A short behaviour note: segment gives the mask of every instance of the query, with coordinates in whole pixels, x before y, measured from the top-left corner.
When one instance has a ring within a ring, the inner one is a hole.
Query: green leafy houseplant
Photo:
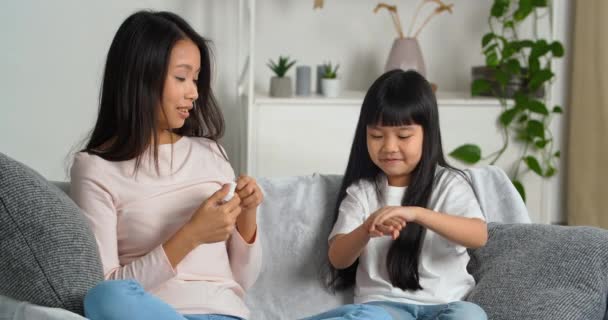
[[[339,68],[339,64],[337,64],[334,66],[333,67],[331,62],[328,62],[323,64],[323,70],[324,70],[322,78],[327,79],[336,79],[337,77],[337,72]]]
[[[537,92],[552,82],[555,75],[551,66],[552,60],[564,56],[564,48],[559,41],[548,42],[535,34],[528,39],[518,38],[518,27],[529,17],[533,18],[533,23],[537,23],[542,10],[547,10],[549,4],[547,0],[494,0],[489,20],[490,32],[483,36],[481,43],[487,67],[493,74],[493,79],[475,79],[470,87],[473,96],[491,94],[499,98],[503,110],[498,119],[498,123],[503,133],[503,143],[499,149],[483,157],[479,146],[474,144],[461,145],[450,153],[451,156],[468,164],[474,164],[482,160],[489,160],[489,164],[495,164],[505,152],[512,141],[523,146],[521,155],[508,172],[513,183],[525,201],[526,197],[525,189],[520,180],[521,175],[529,170],[542,177],[548,178],[556,174],[560,153],[554,142],[554,136],[549,127],[554,116],[563,113],[560,106],[547,107],[548,97],[538,98]],[[511,86],[513,99],[506,99],[507,86]],[[513,89],[511,81],[515,78],[520,79],[520,84]]]
[[[275,73],[277,77],[281,78],[285,76],[285,75],[288,71],[296,62],[295,60],[290,60],[290,57],[286,56],[279,56],[278,60],[277,62],[273,61],[270,58],[267,64],[271,70]]]

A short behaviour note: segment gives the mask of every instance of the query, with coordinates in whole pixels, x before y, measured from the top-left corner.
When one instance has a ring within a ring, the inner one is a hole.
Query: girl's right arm
[[[371,238],[370,234],[364,223],[362,225],[347,234],[338,234],[331,240],[328,253],[330,262],[335,269],[344,269],[352,265],[359,257],[361,253]]]
[[[349,233],[345,234],[337,234],[331,239],[328,253],[330,262],[335,269],[344,269],[352,265],[358,259],[366,245],[372,237],[389,236],[396,238],[405,224],[400,218],[390,219],[381,225],[377,225],[372,228],[372,223],[379,214],[387,209],[381,208],[366,219],[364,223]]]

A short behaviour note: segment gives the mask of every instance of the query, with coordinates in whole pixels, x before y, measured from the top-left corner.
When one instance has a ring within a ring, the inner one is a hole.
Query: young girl
[[[482,247],[487,239],[487,229],[480,207],[470,186],[462,173],[448,165],[443,156],[436,99],[429,84],[421,75],[413,71],[394,70],[386,73],[376,80],[367,93],[363,103],[347,167],[339,194],[334,227],[329,237],[330,246],[328,255],[332,273],[330,287],[337,290],[355,285],[354,303],[310,318],[314,319],[487,319],[484,311],[475,304],[461,301],[476,283],[465,269],[469,259],[466,249]]]
[[[196,33],[183,19],[172,13],[142,11],[129,16],[119,28],[109,49],[102,86],[98,119],[85,149],[75,155],[71,173],[71,196],[83,210],[96,237],[106,279],[119,281],[106,281],[92,289],[85,299],[85,315],[91,319],[247,319],[249,312],[243,300],[245,292],[255,281],[261,266],[261,246],[257,235],[256,212],[263,196],[254,179],[244,176],[238,178],[234,197],[224,199],[230,192],[228,183],[235,180],[234,172],[218,142],[224,131],[224,121],[211,90],[212,63],[206,40]]]

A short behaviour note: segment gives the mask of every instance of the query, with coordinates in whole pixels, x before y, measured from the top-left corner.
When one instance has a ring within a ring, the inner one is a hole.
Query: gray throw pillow
[[[1,153],[0,154],[0,294],[15,299],[49,307],[62,308],[82,315],[83,309],[83,299],[88,290],[103,279],[102,268],[95,240],[84,217],[77,206],[69,197],[33,170]]]
[[[569,319],[602,320],[606,314],[606,307],[608,295],[608,230],[590,227],[573,227],[533,224],[501,224],[489,223],[489,239],[485,247],[469,251],[471,260],[467,268],[474,277],[477,284],[466,300],[479,304],[486,312],[490,319],[548,319]]]

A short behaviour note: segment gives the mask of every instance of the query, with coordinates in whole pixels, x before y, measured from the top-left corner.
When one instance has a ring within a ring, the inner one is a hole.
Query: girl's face
[[[200,70],[200,52],[197,46],[190,40],[178,40],[171,51],[169,64],[163,90],[161,104],[159,108],[159,129],[161,130],[181,128],[184,124],[189,115],[190,110],[193,108],[193,103],[198,97],[197,83]]]
[[[372,160],[387,176],[389,185],[394,186],[405,186],[409,185],[411,172],[415,169],[421,158],[423,141],[423,129],[420,125],[414,124],[413,125],[397,126],[367,126],[367,145],[369,154]]]

